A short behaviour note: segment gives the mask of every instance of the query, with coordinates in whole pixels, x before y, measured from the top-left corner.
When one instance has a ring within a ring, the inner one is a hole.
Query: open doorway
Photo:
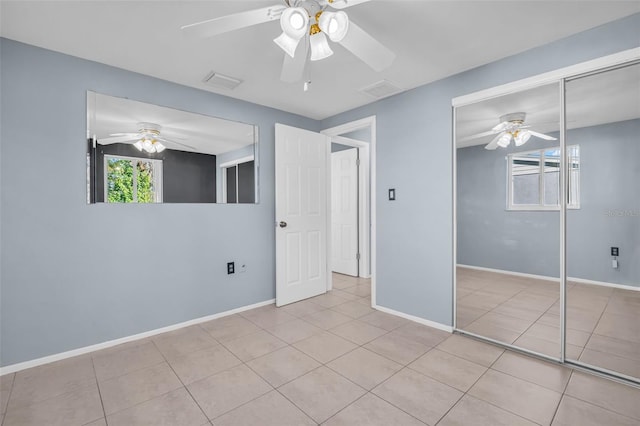
[[[375,116],[373,116],[324,130],[320,132],[331,137],[330,188],[331,212],[329,219],[329,257],[331,271],[362,278],[371,278],[371,301],[375,306],[375,212],[372,208],[375,204]]]
[[[358,277],[360,268],[359,261],[360,257],[359,232],[359,200],[360,196],[359,179],[359,148],[331,141],[330,177],[331,211],[330,215],[331,225],[329,229],[331,236],[331,249],[330,267],[332,272],[354,277]]]

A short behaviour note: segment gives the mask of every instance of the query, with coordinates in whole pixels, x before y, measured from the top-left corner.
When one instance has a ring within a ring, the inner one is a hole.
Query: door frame
[[[375,115],[323,130],[319,133],[331,136],[331,142],[359,148],[360,152],[359,183],[359,245],[360,249],[359,276],[371,277],[371,300],[372,306],[376,306],[376,179],[376,117]],[[370,143],[347,138],[339,136],[343,134],[369,128],[371,137]],[[331,194],[329,189],[327,206],[328,212],[328,229],[331,230]],[[327,231],[327,258],[331,260],[331,232]],[[331,262],[327,262],[328,290],[332,288]],[[331,180],[331,164],[328,165],[327,179]],[[331,145],[329,144],[328,150],[330,155]],[[369,270],[371,275],[366,276]]]
[[[331,143],[336,143],[347,146],[350,146],[359,150],[358,157],[360,161],[358,168],[358,251],[360,255],[358,262],[358,277],[365,278],[370,278],[370,255],[369,242],[370,238],[367,229],[369,229],[369,214],[370,209],[369,196],[369,189],[370,185],[369,178],[369,159],[370,155],[369,148],[369,144],[365,142],[340,136],[331,136]],[[329,164],[329,169],[328,173],[331,174],[331,164]]]

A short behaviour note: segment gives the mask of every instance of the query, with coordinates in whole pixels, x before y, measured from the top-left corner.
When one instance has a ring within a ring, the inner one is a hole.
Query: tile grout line
[[[93,357],[93,355],[91,355],[91,362],[97,389],[103,414],[103,417],[107,426],[108,426],[108,424],[106,412],[104,407],[104,403],[102,397],[99,381],[98,380],[94,362]],[[95,419],[98,420],[100,419]]]
[[[411,369],[406,366],[404,367],[382,382],[377,385],[369,392],[391,405],[395,407],[405,413],[415,418],[421,422],[427,424],[426,422],[419,419],[410,413],[409,413],[402,408],[398,406],[394,403],[384,398],[384,396],[374,393],[373,390],[379,387],[385,383],[404,370],[407,369],[411,370],[413,372],[442,384],[442,382],[437,381],[437,380]],[[455,406],[464,395],[463,393],[450,408],[447,412],[454,406]],[[462,392],[449,385],[445,384],[446,386],[459,392]],[[436,421],[436,425],[446,414],[441,417]]]
[[[291,400],[278,389],[283,386],[296,380],[314,371],[315,371],[323,366],[321,363],[320,365],[305,373],[304,373],[285,383],[284,383],[277,387],[273,386],[269,383],[273,391],[275,391],[292,404],[306,416],[312,420],[316,425],[320,424],[314,420],[309,414]],[[266,379],[262,378],[258,372],[254,370],[248,365],[246,366],[256,374],[266,381]],[[250,401],[242,405],[248,404]],[[267,395],[264,394],[260,396]]]
[[[550,425],[551,423],[552,425],[558,413],[563,400],[564,400],[565,396],[570,396],[566,394],[566,391],[573,376],[574,371],[570,371],[569,379],[565,385],[561,394],[561,398],[560,399],[552,417]]]
[[[3,426],[7,417],[7,413],[9,409],[9,403],[11,399],[11,397],[13,393],[15,383],[17,376],[18,372],[14,373],[11,382],[11,387],[10,385],[9,395],[7,399],[6,407],[4,408],[4,412],[2,415],[2,421],[0,422],[0,426]]]
[[[174,369],[170,362],[161,351],[159,351],[169,366],[191,398],[201,411],[205,418],[207,419],[208,423],[212,423],[214,419],[210,419],[191,392],[186,384],[182,380]],[[240,363],[225,370],[220,371],[192,382],[191,384],[224,373],[240,366],[244,365],[252,371],[251,367],[245,362],[239,358],[231,351],[219,341],[212,337],[215,341],[232,354]],[[214,418],[218,418],[236,409],[265,395],[275,389],[274,387],[258,374],[258,377],[268,385],[271,389],[271,390],[252,399],[217,416]],[[209,349],[209,347],[192,352],[193,353]],[[159,396],[163,396],[176,390],[175,389]],[[207,330],[202,330],[208,334]],[[144,402],[150,401],[148,400]]]
[[[462,398],[467,395],[472,398],[474,398],[484,402],[498,409],[518,417],[535,424],[539,424],[537,422],[531,419],[525,417],[508,409],[499,406],[478,396],[473,395],[468,392],[475,386],[490,370],[494,371],[498,371],[491,368],[497,361],[497,358],[492,364],[474,383],[464,394],[458,401],[456,404],[457,405]],[[510,376],[518,379],[520,379],[514,376]],[[441,417],[440,421],[443,419]]]
[[[191,392],[182,380],[175,370],[165,355],[156,344],[156,342],[152,340],[152,342],[167,364],[173,373],[177,378],[180,382],[185,390],[207,420],[211,423],[211,421],[198,402],[194,397]],[[176,390],[174,389],[160,396],[163,396],[167,394]],[[202,329],[199,324],[196,325]],[[208,334],[203,328],[204,332]],[[216,338],[213,340],[217,342]],[[211,336],[212,340],[214,338]]]
[[[622,413],[595,403],[595,402],[584,399],[582,397],[576,396],[566,393],[566,387],[563,395],[576,399],[589,405],[591,405],[609,412],[614,413],[620,416],[631,419],[637,422],[640,421],[640,417],[636,418],[627,415]],[[576,370],[572,370],[572,378],[574,373],[578,373],[583,374],[591,378],[597,378],[605,381],[609,383],[615,383],[625,387],[628,386],[621,383],[611,381],[607,378],[599,377],[583,372]]]
[[[589,343],[599,324],[606,311],[612,296],[615,292],[612,292],[609,296],[607,300],[607,302],[600,315],[598,319],[598,320],[590,333],[589,337],[585,343],[581,351],[576,360],[577,361],[579,361],[582,356],[587,348],[588,344]]]

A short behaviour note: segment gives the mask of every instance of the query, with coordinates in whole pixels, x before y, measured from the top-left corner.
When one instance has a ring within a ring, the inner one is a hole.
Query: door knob
[[[280,220],[279,225],[281,228],[285,228],[287,225],[287,223],[283,221],[281,221]]]

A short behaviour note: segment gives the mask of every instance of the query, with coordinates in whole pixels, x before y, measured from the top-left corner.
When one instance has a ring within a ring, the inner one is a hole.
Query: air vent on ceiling
[[[242,83],[242,80],[220,74],[211,70],[203,80],[205,84],[218,88],[223,88],[231,90],[235,89],[238,85]]]
[[[400,92],[403,90],[396,86],[392,83],[387,80],[382,80],[373,84],[360,89],[358,90],[376,99],[384,98]]]

